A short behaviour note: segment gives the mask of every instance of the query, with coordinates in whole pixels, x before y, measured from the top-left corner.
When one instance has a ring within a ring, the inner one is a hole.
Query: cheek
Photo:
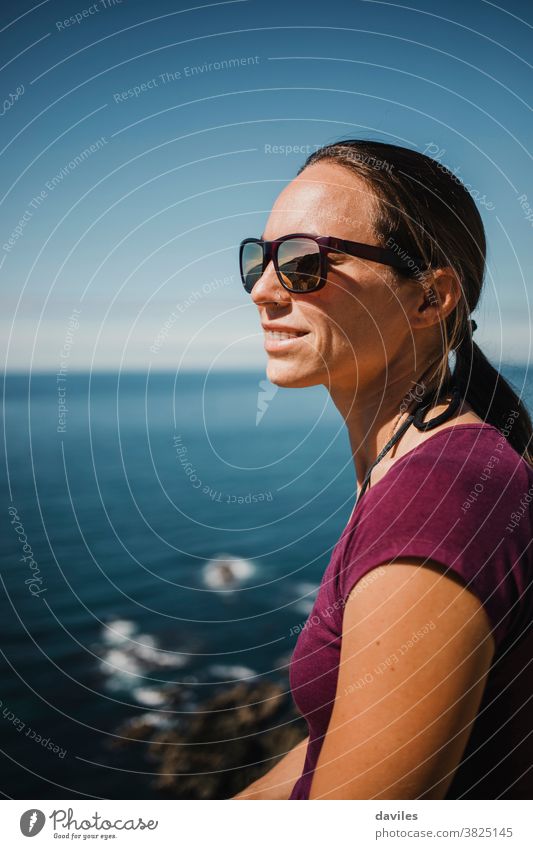
[[[357,339],[366,334],[365,328],[368,323],[368,315],[365,319],[366,310],[355,294],[340,289],[331,293],[329,302],[325,306],[325,332],[331,346],[344,349],[356,344]]]
[[[337,361],[351,361],[355,358],[360,363],[369,363],[381,362],[386,355],[387,340],[391,332],[396,336],[391,327],[392,318],[391,309],[387,306],[385,294],[380,304],[370,303],[366,300],[344,292],[342,297],[338,297],[328,305],[327,326],[324,330],[325,348],[331,358]]]
[[[327,286],[300,304],[301,312],[305,313],[306,323],[312,328],[314,336],[313,341],[319,351],[330,356],[335,354],[344,355],[349,351],[355,352],[358,356],[365,352],[369,353],[381,350],[384,344],[384,339],[394,323],[394,306],[391,302],[391,294],[387,286],[378,284],[374,281],[365,285],[361,280],[358,284],[354,280],[348,285],[344,283]]]

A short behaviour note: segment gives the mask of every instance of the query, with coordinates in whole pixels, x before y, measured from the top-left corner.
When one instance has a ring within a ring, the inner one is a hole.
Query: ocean
[[[4,439],[3,512],[1,547],[1,649],[0,738],[4,795],[16,798],[157,798],[141,741],[127,747],[119,746],[123,724],[139,718],[162,729],[177,717],[186,718],[211,691],[241,681],[275,681],[287,687],[287,664],[334,545],[353,509],[355,483],[347,433],[324,388],[280,390],[265,381],[264,373],[129,373],[7,374],[4,385],[3,430]],[[533,408],[533,380],[523,367],[509,366],[502,370]]]

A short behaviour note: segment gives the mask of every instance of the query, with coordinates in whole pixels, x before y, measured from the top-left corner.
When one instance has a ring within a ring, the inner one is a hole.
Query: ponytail
[[[512,387],[492,365],[472,338],[471,332],[466,332],[455,350],[456,357],[453,377],[462,395],[478,416],[488,423],[493,425],[503,433],[510,445],[533,467],[533,426],[527,409]]]

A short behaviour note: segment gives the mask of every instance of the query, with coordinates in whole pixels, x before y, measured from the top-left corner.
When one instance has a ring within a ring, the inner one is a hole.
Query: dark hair
[[[385,246],[401,252],[403,257],[417,256],[423,259],[429,270],[416,269],[415,278],[424,286],[431,277],[431,269],[447,266],[453,268],[461,283],[462,295],[455,308],[442,324],[444,355],[438,366],[439,388],[445,385],[449,369],[449,353],[455,351],[455,363],[452,379],[457,384],[462,395],[480,418],[501,430],[511,445],[529,464],[533,466],[532,423],[527,408],[510,385],[490,363],[472,338],[470,314],[477,306],[482,288],[485,267],[486,241],[482,220],[471,195],[457,176],[439,162],[415,150],[377,141],[348,139],[326,145],[311,154],[298,172],[319,161],[331,160],[351,170],[368,183],[377,199],[377,214],[373,223],[377,239]]]

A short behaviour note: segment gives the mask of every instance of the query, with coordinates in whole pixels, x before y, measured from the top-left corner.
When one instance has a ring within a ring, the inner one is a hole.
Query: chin
[[[270,356],[268,360],[266,371],[267,378],[271,383],[283,388],[303,388],[318,385],[323,383],[323,375],[318,369],[314,368],[312,363],[300,363],[294,360],[278,358]]]

